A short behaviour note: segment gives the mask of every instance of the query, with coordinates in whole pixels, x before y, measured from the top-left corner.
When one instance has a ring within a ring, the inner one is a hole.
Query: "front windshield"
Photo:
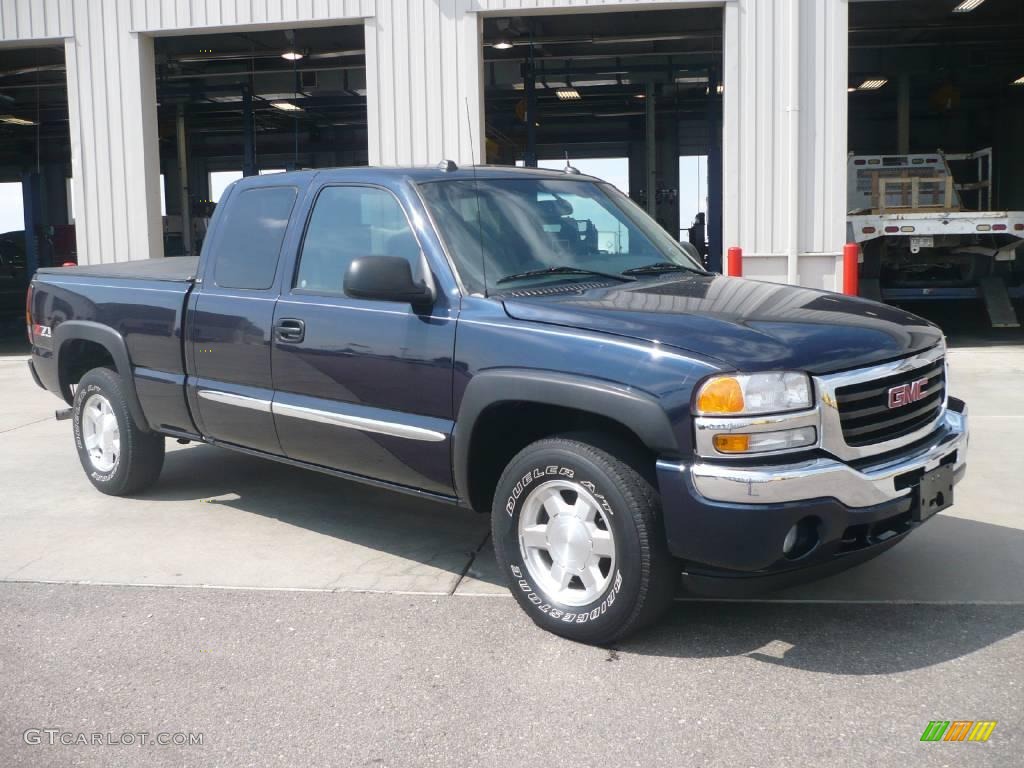
[[[703,268],[686,254],[674,239],[614,187],[583,180],[526,178],[516,179],[449,180],[420,184],[421,193],[448,247],[466,289],[473,293],[485,293],[501,283],[502,288],[543,280],[587,279],[587,271],[617,275],[625,271],[651,265],[674,265],[703,273]],[[545,274],[523,274],[555,269],[559,271]],[[565,274],[578,269],[584,274]]]

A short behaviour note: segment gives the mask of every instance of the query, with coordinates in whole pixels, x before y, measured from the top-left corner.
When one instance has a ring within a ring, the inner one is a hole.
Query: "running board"
[[[991,323],[992,327],[1020,327],[1020,323],[1009,297],[1005,282],[1001,276],[991,276],[980,279],[980,286],[982,295]]]

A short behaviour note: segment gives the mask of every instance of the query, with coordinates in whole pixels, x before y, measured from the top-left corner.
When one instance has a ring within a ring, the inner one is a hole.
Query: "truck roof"
[[[316,169],[271,174],[257,178],[270,183],[283,177],[302,176],[308,178],[315,176],[325,176],[342,180],[350,178],[366,181],[376,178],[382,182],[401,180],[419,183],[433,181],[507,178],[527,178],[600,181],[595,177],[579,173],[567,173],[562,171],[499,165],[467,165],[457,166],[453,163],[448,167],[452,170],[444,169],[443,163],[436,166],[363,166]]]

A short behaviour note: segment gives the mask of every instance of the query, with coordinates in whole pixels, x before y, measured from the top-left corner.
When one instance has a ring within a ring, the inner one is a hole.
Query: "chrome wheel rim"
[[[91,394],[82,406],[81,426],[86,452],[93,468],[102,473],[109,473],[116,466],[120,453],[120,438],[117,420],[110,403],[102,394]]]
[[[616,544],[609,518],[591,492],[578,483],[560,479],[546,482],[533,489],[523,503],[518,523],[518,534],[521,554],[528,573],[542,590],[559,603],[571,606],[581,606],[593,602],[606,590],[614,575],[616,560]]]

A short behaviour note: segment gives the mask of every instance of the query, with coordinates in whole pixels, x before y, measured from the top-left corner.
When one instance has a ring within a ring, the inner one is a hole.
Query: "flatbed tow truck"
[[[848,240],[862,247],[861,292],[865,297],[891,302],[930,300],[983,300],[993,327],[1020,327],[1020,322],[1011,300],[1024,298],[1024,268],[1016,253],[1024,238],[1024,211],[993,210],[992,149],[988,148],[965,154],[932,153],[897,155],[850,155],[848,165]],[[962,179],[974,174],[974,181],[957,181],[950,164],[963,168]]]

